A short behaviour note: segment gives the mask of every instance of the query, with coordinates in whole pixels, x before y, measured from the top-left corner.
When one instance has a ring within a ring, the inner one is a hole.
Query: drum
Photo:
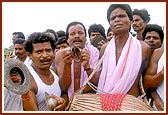
[[[8,89],[17,94],[24,94],[28,92],[31,84],[31,77],[30,77],[31,75],[28,69],[25,64],[21,61],[17,59],[9,59],[5,61],[4,68],[4,86]]]
[[[154,111],[151,107],[147,105],[139,99],[131,95],[125,94],[74,94],[71,99],[68,106],[68,110],[71,111]]]

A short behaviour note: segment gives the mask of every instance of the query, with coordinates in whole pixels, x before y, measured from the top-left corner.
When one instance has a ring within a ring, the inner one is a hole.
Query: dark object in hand
[[[55,110],[54,109],[58,104],[57,100],[52,97],[49,97],[49,95],[46,91],[45,94],[45,100],[47,104],[49,110],[51,111]]]
[[[96,35],[91,43],[94,47],[98,48],[99,46],[99,42],[101,42],[103,40],[106,44],[107,41],[108,40],[101,35]]]
[[[80,48],[76,46],[72,46],[71,49],[71,53],[73,58],[77,59],[81,59],[81,49]]]

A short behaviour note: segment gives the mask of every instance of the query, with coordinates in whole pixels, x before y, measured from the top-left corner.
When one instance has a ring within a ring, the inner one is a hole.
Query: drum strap
[[[98,91],[103,93],[107,93],[97,88],[97,86],[96,86],[91,82],[90,81],[96,72],[99,68],[102,63],[105,56],[105,53],[104,53],[101,58],[98,62],[96,66],[93,70],[91,74],[90,74],[86,83],[87,84],[95,91],[97,92]],[[83,91],[81,90],[83,90],[85,86],[83,87],[81,87],[79,92],[82,93]]]
[[[142,77],[142,75],[141,75],[139,83],[140,91],[142,94],[140,97],[143,102],[147,105],[150,106],[151,100],[151,99],[150,97],[148,101],[147,96],[143,86]]]

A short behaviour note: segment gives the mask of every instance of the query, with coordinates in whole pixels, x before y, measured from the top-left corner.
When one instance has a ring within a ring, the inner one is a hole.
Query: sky
[[[44,2],[2,2],[2,48],[6,48],[12,45],[12,39],[11,41],[13,31],[14,32],[23,32],[26,37],[32,33],[35,32],[42,32],[46,30],[47,29],[52,29],[56,31],[61,30],[66,30],[66,26],[71,22],[74,21],[78,21],[82,22],[85,26],[87,31],[89,27],[89,26],[94,23],[103,25],[107,33],[107,30],[109,26],[109,24],[106,17],[108,7],[109,7],[112,2],[48,2],[42,3]],[[148,12],[150,15],[151,19],[149,23],[154,24],[158,24],[163,27],[163,26],[166,27],[166,2],[134,2],[125,2],[130,5],[132,10],[135,9],[140,9],[145,8]]]

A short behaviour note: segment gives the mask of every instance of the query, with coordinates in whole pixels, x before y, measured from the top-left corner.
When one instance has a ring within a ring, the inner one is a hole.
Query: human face
[[[107,35],[107,40],[110,41],[113,37],[114,35],[112,31],[110,31]]]
[[[90,37],[90,42],[92,42],[96,35],[102,35],[98,32],[91,32]]]
[[[17,39],[18,39],[19,35],[18,34],[14,34],[16,35],[13,35],[12,39],[13,41]]]
[[[79,24],[75,24],[77,25],[73,25],[69,28],[68,33],[69,31],[68,38],[68,42],[70,46],[76,46],[81,48],[85,48],[84,47],[86,40],[86,38],[83,26]]]
[[[24,48],[23,44],[16,44],[14,45],[15,53],[15,54],[20,61],[21,59],[27,57],[26,50]]]
[[[64,49],[68,47],[68,44],[67,43],[63,43],[61,44],[56,46],[56,51],[61,50],[59,49]]]
[[[125,10],[124,10],[120,8],[118,8],[114,9],[111,13],[110,18],[110,25],[111,31],[112,31],[117,34],[122,34],[124,32],[129,32],[130,28],[131,21],[130,21],[128,16]]]
[[[154,50],[160,47],[161,47],[162,43],[159,35],[156,31],[150,31],[152,32],[148,32],[147,31],[146,36],[144,41],[149,45],[150,45],[152,50]]]
[[[139,31],[143,31],[147,23],[144,22],[142,18],[138,15],[133,15],[133,19],[132,26],[134,30],[134,31],[139,32]]]
[[[41,69],[49,69],[51,64],[52,64],[52,62],[54,58],[54,53],[51,46],[50,42],[46,42],[42,43],[39,43],[33,44],[33,49],[32,54],[29,54],[30,59],[32,59],[34,67]]]

